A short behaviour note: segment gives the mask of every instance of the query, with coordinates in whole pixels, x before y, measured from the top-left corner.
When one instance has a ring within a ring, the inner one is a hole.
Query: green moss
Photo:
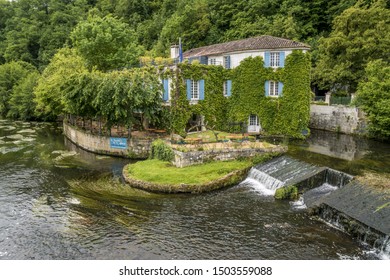
[[[284,187],[277,189],[274,196],[276,200],[277,199],[282,200],[289,199],[293,200],[298,198],[298,188],[295,186],[286,186],[288,187]]]

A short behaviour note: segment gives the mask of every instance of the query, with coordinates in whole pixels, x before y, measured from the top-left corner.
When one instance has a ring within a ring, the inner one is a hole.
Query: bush
[[[275,195],[274,194],[275,199],[283,200],[284,199],[289,199],[293,200],[298,198],[298,188],[295,186],[286,186],[288,187],[283,187],[276,190]]]
[[[153,158],[158,159],[162,161],[166,161],[171,162],[174,158],[174,153],[171,147],[166,144],[163,140],[159,139],[154,141],[153,142],[152,144],[150,158]]]

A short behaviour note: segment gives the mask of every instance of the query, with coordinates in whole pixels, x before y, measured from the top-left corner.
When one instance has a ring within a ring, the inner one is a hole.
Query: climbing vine
[[[253,114],[258,116],[262,127],[266,133],[276,135],[286,135],[294,137],[302,137],[302,131],[307,129],[309,123],[310,97],[310,56],[300,51],[293,51],[286,59],[284,68],[279,68],[275,70],[263,67],[263,61],[261,57],[250,57],[244,60],[234,71],[232,95],[229,112],[229,119],[232,120],[247,122],[249,115]],[[265,96],[265,82],[268,80],[278,81],[284,83],[282,94],[279,98]]]
[[[273,69],[264,67],[263,59],[259,57],[250,57],[242,61],[238,67],[232,70],[225,69],[220,66],[210,66],[197,63],[182,63],[174,70],[163,70],[162,78],[171,78],[171,106],[166,108],[169,112],[169,130],[181,134],[185,134],[186,125],[193,114],[204,116],[204,123],[210,128],[227,131],[233,128],[228,124],[240,122],[247,123],[251,114],[258,115],[261,126],[266,133],[274,135],[286,135],[294,137],[302,137],[302,131],[307,129],[309,123],[310,89],[310,56],[300,51],[293,51],[286,59],[284,68]],[[195,104],[190,104],[186,95],[186,79],[199,80],[204,80],[205,85],[204,94],[204,100],[200,100]],[[267,80],[279,81],[283,83],[282,96],[277,98],[265,96],[265,84]],[[228,97],[223,96],[223,83],[227,80],[232,80],[232,95]]]

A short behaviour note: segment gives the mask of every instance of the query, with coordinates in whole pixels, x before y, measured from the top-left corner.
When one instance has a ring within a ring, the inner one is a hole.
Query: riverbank
[[[174,193],[200,193],[207,192],[239,184],[246,178],[249,170],[254,165],[265,162],[281,154],[279,153],[266,153],[252,157],[226,161],[211,161],[200,164],[178,168],[173,163],[156,159],[151,159],[144,161],[140,161],[126,165],[123,169],[123,176],[128,184],[133,187],[153,192]]]

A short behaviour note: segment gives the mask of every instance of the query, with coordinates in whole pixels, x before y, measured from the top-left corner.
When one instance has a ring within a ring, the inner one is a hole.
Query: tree
[[[169,52],[169,48],[172,43],[177,43],[180,36],[182,39],[184,49],[189,49],[201,46],[206,44],[205,41],[208,35],[211,25],[208,6],[206,0],[186,1],[182,0],[178,9],[166,22],[162,30],[158,41],[155,47],[157,55],[165,55]]]
[[[37,115],[43,118],[55,118],[65,112],[64,106],[65,106],[63,99],[64,89],[68,86],[67,81],[76,75],[80,75],[87,71],[84,59],[77,55],[73,49],[65,48],[59,51],[53,58],[51,62],[43,72],[34,91],[35,92],[36,112]]]
[[[41,74],[37,71],[34,71],[29,74],[22,80],[13,88],[13,93],[9,101],[9,110],[7,114],[7,117],[15,119],[31,120],[36,118],[35,113],[35,108],[36,104],[34,101],[34,89]]]
[[[140,114],[144,117],[148,117],[152,122],[161,110],[162,103],[161,92],[161,84],[158,80],[158,74],[150,69],[138,68],[129,70],[115,71],[104,73],[96,77],[100,79],[93,103],[98,115],[106,119],[108,128],[115,124],[122,124],[130,128],[136,119],[136,115]]]
[[[99,70],[104,71],[126,67],[138,66],[139,62],[138,58],[142,54],[143,50],[137,43],[137,38],[135,32],[125,23],[120,20],[108,15],[103,18],[97,15],[91,13],[86,21],[80,22],[76,27],[71,34],[71,39],[77,51],[86,61],[90,68],[95,67]]]
[[[386,8],[386,2],[383,0],[377,0],[369,7],[363,5],[359,2],[354,6],[346,10],[339,16],[335,18],[333,30],[328,38],[325,38],[320,41],[319,52],[319,60],[316,68],[314,74],[315,83],[324,89],[342,89],[351,92],[355,91],[358,83],[364,78],[364,70],[368,63],[376,59],[383,59],[389,62],[388,47],[390,43],[390,10]]]
[[[58,49],[62,48],[68,39],[69,34],[80,19],[84,17],[89,6],[84,0],[68,1],[46,0],[18,0],[11,3],[5,7],[5,15],[8,15],[8,20],[5,22],[3,47],[1,51],[6,61],[11,61],[22,60],[30,63],[40,69],[44,68]],[[1,39],[1,26],[2,19],[0,18],[0,41]],[[3,5],[0,4],[0,15],[1,17]]]
[[[376,60],[369,63],[368,64],[365,70],[365,76],[366,78],[359,83],[358,88],[356,102],[367,114],[370,121],[369,131],[373,137],[385,140],[390,140],[390,63],[383,60]]]
[[[25,78],[26,78],[29,73],[36,71],[36,68],[30,64],[26,62],[18,61],[20,62],[12,62],[0,65],[0,115],[4,117],[7,116],[8,111],[10,110],[10,106],[9,102],[13,94],[14,88]]]

